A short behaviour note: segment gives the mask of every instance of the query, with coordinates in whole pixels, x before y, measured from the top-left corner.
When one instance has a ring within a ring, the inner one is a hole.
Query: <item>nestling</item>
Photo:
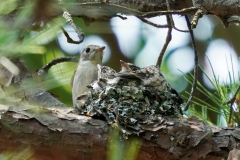
[[[88,89],[87,86],[94,81],[98,79],[98,73],[97,64],[102,64],[103,52],[103,51],[105,48],[105,46],[101,47],[96,45],[90,45],[86,47],[85,47],[81,53],[79,63],[76,70],[75,71],[73,76],[72,77],[71,88],[72,86],[72,96],[73,106],[77,108],[78,108],[84,104],[84,101],[82,100],[79,101],[75,99],[80,95],[84,93],[89,90]]]
[[[142,68],[136,66],[130,63],[125,63],[124,61],[120,60],[121,65],[122,69],[119,73],[115,74],[116,78],[117,77],[128,79],[133,79],[140,80],[144,86],[149,86],[156,87],[159,91],[163,91],[166,90],[169,85],[161,71],[155,66],[150,66]]]

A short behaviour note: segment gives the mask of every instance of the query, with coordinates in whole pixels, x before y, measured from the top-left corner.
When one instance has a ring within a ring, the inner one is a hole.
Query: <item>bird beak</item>
[[[102,52],[105,48],[105,46],[101,47],[95,51],[99,52]]]
[[[121,68],[122,66],[122,71],[131,71],[131,69],[129,67],[124,61],[120,60]]]

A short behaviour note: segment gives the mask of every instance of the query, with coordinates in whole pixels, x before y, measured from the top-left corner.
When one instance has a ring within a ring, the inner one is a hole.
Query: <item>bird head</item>
[[[103,55],[103,51],[105,48],[105,46],[99,47],[101,46],[95,45],[87,45],[89,46],[85,47],[81,53],[80,61],[90,61],[95,64],[101,64],[102,62]]]

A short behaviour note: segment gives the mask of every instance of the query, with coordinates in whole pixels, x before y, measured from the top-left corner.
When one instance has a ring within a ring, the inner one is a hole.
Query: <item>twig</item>
[[[168,25],[168,24],[162,25],[156,24],[146,19],[139,16],[136,16],[137,18],[141,20],[141,21],[157,28],[170,28],[170,27],[180,32],[185,32],[185,33],[190,31],[186,30],[182,30],[177,28],[176,27],[173,20],[171,15],[169,15],[170,17],[170,22],[172,22]],[[168,26],[170,25],[171,23],[171,26]]]
[[[172,23],[173,29],[177,30],[177,31],[186,33],[190,31],[187,30],[183,30],[176,28],[175,24],[174,23],[173,19],[172,18]]]
[[[126,17],[124,17],[120,15],[116,15],[115,17],[119,17],[120,19],[125,20],[128,18]]]
[[[77,62],[76,57],[59,57],[61,58],[57,58],[53,60],[49,63],[38,70],[36,71],[39,76],[41,76],[48,72],[49,69],[54,65],[59,64],[57,63],[68,62]]]
[[[194,50],[195,57],[194,58],[195,65],[194,66],[194,77],[191,90],[190,95],[186,104],[184,108],[184,111],[187,111],[189,107],[191,101],[193,97],[194,91],[196,90],[197,80],[197,75],[198,59],[198,55],[197,51],[194,37],[190,22],[187,16],[185,16],[186,21],[188,29],[189,29],[191,39],[193,48]]]
[[[226,104],[230,104],[230,111],[228,124],[230,124],[231,121],[233,108],[232,107],[234,102],[235,102],[237,95],[240,90],[240,84],[232,97]]]
[[[173,18],[171,13],[169,16],[172,28],[173,28],[178,31],[181,32],[190,32],[187,30],[182,30],[177,28],[174,23]],[[170,7],[169,0],[166,0],[167,9],[170,10]]]
[[[70,14],[69,13],[66,9],[63,9],[64,13],[63,12],[63,16],[69,24],[73,27],[79,38],[79,41],[76,41],[72,39],[64,29],[65,28],[61,27],[62,30],[67,39],[67,41],[68,43],[79,44],[83,42],[84,38],[84,34],[80,31],[79,30],[75,24],[74,23],[72,19]]]
[[[203,15],[203,10],[202,9],[198,9],[193,18],[191,23],[191,27],[192,29],[196,28],[196,27],[198,23],[199,17],[200,19]]]
[[[139,16],[135,16],[143,22],[148,24],[157,28],[170,28],[171,27],[170,24],[161,25],[157,24],[154,23],[146,19]]]
[[[171,17],[167,16],[166,15],[167,21],[168,26],[169,26],[167,35],[165,43],[159,55],[156,65],[158,67],[160,67],[162,62],[163,56],[169,43],[171,40],[172,36],[171,35],[172,29],[171,25],[170,18]]]

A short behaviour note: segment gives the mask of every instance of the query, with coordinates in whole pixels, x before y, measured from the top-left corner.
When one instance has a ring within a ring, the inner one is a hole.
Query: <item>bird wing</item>
[[[70,85],[72,90],[73,84],[73,83],[75,75],[77,69],[76,68],[71,78]]]

